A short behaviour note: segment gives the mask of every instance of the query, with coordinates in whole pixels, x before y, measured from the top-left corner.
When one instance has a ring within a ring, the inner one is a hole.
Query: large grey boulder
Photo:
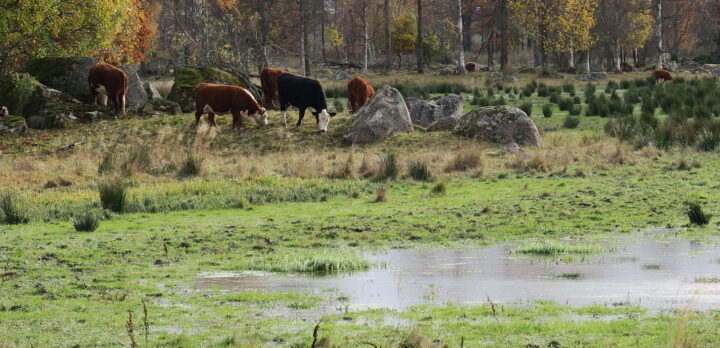
[[[460,113],[458,113],[441,119],[429,126],[427,130],[430,132],[449,131],[453,131],[456,126],[463,115]]]
[[[237,77],[232,74],[216,68],[205,67],[203,68],[181,68],[176,71],[174,83],[167,99],[180,105],[183,112],[191,112],[195,111],[195,89],[197,85],[204,82],[227,85],[233,85],[242,87],[246,87]]]
[[[679,67],[677,62],[673,61],[666,62],[668,63],[663,64],[663,69],[672,72],[677,72],[679,71]]]
[[[381,141],[397,133],[406,133],[413,132],[413,126],[411,118],[405,102],[402,96],[398,90],[388,86],[384,86],[355,114],[352,123],[348,128],[344,136],[344,140],[351,144],[366,144]]]
[[[73,110],[81,105],[81,102],[62,92],[48,87],[39,82],[31,75],[24,73],[11,75],[0,87],[0,99],[14,115],[23,116],[30,128],[64,128],[73,117]]]
[[[582,74],[577,76],[576,79],[580,81],[595,82],[600,81],[604,81],[608,79],[608,75],[604,72],[592,72],[590,73]]]
[[[26,72],[38,79],[39,82],[49,87],[66,93],[77,99],[86,103],[94,103],[93,96],[88,85],[88,77],[90,68],[100,61],[91,57],[69,57],[65,58],[55,57],[37,58],[31,60],[26,67]],[[139,110],[150,101],[148,96],[136,71],[132,69],[121,67],[124,72],[128,75],[128,92],[126,96],[126,108],[129,110]]]
[[[514,83],[518,82],[518,78],[510,74],[503,72],[494,72],[491,74],[491,78],[496,82],[507,83]]]
[[[521,110],[517,108],[508,106],[493,106],[489,107],[479,108],[463,116],[459,121],[453,131],[454,134],[472,138],[484,141],[490,141],[502,144],[508,144],[514,142],[522,146],[533,146],[538,147],[542,145],[540,134],[534,122]]]
[[[427,127],[440,120],[453,115],[462,113],[464,104],[464,97],[457,95],[449,95],[445,96],[435,97],[428,100],[421,100],[417,98],[407,98],[406,102],[413,124]]]
[[[22,135],[26,134],[27,130],[27,125],[24,118],[20,116],[8,115],[0,118],[0,134],[5,134]]]
[[[150,101],[155,101],[153,100],[158,99],[162,98],[162,96],[156,87],[152,84],[146,81],[143,85],[146,92]]]

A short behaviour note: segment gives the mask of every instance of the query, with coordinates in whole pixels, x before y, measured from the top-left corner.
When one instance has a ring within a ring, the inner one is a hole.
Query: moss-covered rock
[[[88,85],[88,76],[91,67],[100,61],[91,57],[48,57],[46,58],[35,58],[31,59],[27,66],[25,71],[29,74],[37,78],[39,82],[49,87],[62,91],[83,102],[90,103],[94,102],[92,93]],[[136,71],[132,69],[121,67],[124,72],[128,75],[128,92],[126,96],[126,107],[130,110],[139,110],[150,101]]]
[[[152,100],[151,104],[153,111],[157,111],[169,114],[177,115],[182,113],[181,107],[178,103],[162,98],[158,98]]]
[[[457,135],[464,136],[484,141],[490,141],[505,144],[516,143],[522,146],[530,146],[539,147],[542,143],[538,129],[532,120],[521,110],[517,108],[508,106],[494,106],[476,109],[460,118],[452,133]]]
[[[0,98],[12,113],[25,118],[30,128],[64,128],[70,120],[72,113],[72,106],[78,102],[70,96],[57,90],[49,88],[36,80],[35,78],[27,74],[21,73],[12,75],[5,84],[0,87]]]
[[[169,100],[179,104],[183,112],[191,112],[195,110],[194,100],[195,88],[198,84],[205,82],[228,85],[232,85],[246,87],[237,77],[232,74],[216,68],[205,67],[203,68],[181,68],[176,71],[174,84],[168,96]]]
[[[0,134],[9,134],[22,135],[26,134],[28,128],[24,118],[19,116],[8,115],[0,118]]]

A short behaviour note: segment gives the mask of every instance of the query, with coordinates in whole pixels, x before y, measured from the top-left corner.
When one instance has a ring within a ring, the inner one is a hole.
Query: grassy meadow
[[[398,248],[482,246],[511,241],[521,245],[514,253],[536,255],[605,253],[601,243],[661,228],[652,238],[685,238],[701,241],[716,241],[720,214],[717,174],[720,169],[720,112],[713,102],[720,92],[716,83],[689,74],[659,87],[647,80],[649,73],[610,75],[611,81],[594,84],[521,75],[518,83],[495,85],[485,72],[462,77],[403,74],[369,74],[368,79],[377,87],[388,83],[415,97],[460,93],[466,97],[466,111],[485,105],[509,104],[528,110],[541,133],[544,146],[518,155],[504,152],[502,146],[420,129],[371,146],[346,146],[341,137],[351,121],[342,92],[345,81],[324,81],[330,105],[342,113],[331,120],[327,134],[318,134],[311,116],[300,128],[280,126],[280,113],[272,110],[267,128],[252,124],[242,132],[232,132],[229,117],[219,117],[219,128],[195,127],[192,115],[149,117],[140,114],[55,130],[31,130],[27,137],[0,137],[0,294],[0,347],[94,346],[187,347],[309,347],[317,328],[315,347],[373,346],[378,347],[589,347],[710,347],[720,345],[720,311],[653,311],[631,305],[573,307],[547,302],[525,304],[423,305],[404,310],[354,310],[307,319],[298,314],[331,300],[342,308],[344,299],[301,291],[233,291],[195,286],[198,275],[207,272],[263,272],[322,275],[363,271],[376,266],[363,253]]]

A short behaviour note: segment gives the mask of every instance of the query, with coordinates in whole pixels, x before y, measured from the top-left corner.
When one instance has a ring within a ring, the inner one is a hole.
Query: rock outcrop
[[[406,133],[413,132],[413,126],[411,118],[405,102],[401,94],[397,89],[387,86],[381,89],[354,115],[352,123],[348,128],[344,136],[344,140],[348,143],[353,144],[366,144],[381,141],[397,133]]]
[[[503,106],[491,106],[477,109],[463,116],[459,121],[453,131],[454,134],[472,138],[479,140],[496,142],[504,145],[509,144],[514,142],[522,146],[533,146],[538,147],[542,145],[540,134],[534,122],[521,110],[515,107]]]

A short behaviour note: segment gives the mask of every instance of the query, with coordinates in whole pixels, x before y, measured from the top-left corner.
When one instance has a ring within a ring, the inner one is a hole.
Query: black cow
[[[299,118],[297,124],[298,128],[301,125],[306,109],[310,109],[312,114],[316,117],[319,132],[326,132],[331,117],[337,114],[327,112],[327,104],[324,92],[321,85],[318,81],[288,73],[284,73],[277,78],[280,106],[283,119],[283,124],[287,126],[287,110],[289,106],[293,106],[299,109]]]

